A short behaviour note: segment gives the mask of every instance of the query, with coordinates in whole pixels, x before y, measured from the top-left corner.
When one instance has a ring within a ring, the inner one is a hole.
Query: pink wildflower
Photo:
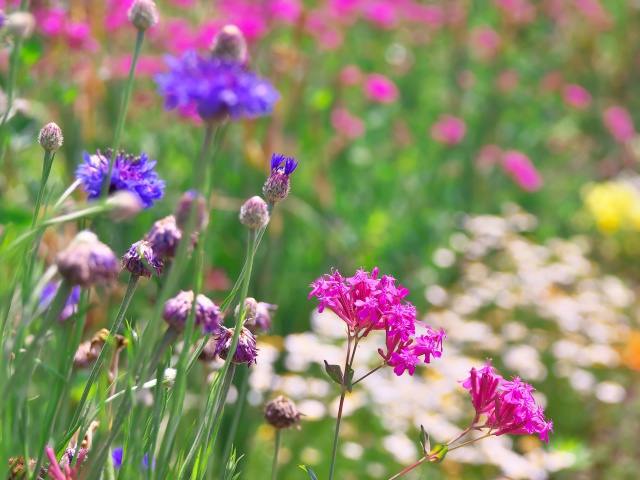
[[[339,75],[339,79],[341,84],[345,86],[352,86],[357,85],[361,83],[363,77],[362,72],[358,66],[354,65],[346,65],[341,71]]]
[[[412,2],[409,2],[403,6],[403,17],[408,21],[422,23],[431,27],[438,28],[445,24],[445,14],[441,7],[434,5],[424,5]]]
[[[488,169],[499,162],[502,156],[502,149],[496,145],[491,144],[485,146],[480,149],[476,155],[476,165],[481,169]]]
[[[358,117],[352,114],[347,110],[343,108],[336,108],[331,113],[331,125],[336,131],[338,133],[352,140],[356,139],[363,135],[365,131],[365,126],[363,121]]]
[[[286,23],[293,23],[297,21],[302,12],[302,7],[299,0],[272,0],[269,4],[269,10],[273,18]]]
[[[496,86],[500,92],[510,92],[514,90],[518,86],[519,82],[519,77],[518,72],[512,69],[508,69],[502,71],[499,75],[496,80]]]
[[[500,10],[501,10],[509,21],[515,24],[526,24],[531,23],[535,20],[536,14],[536,8],[527,0],[494,0],[494,5]]]
[[[362,12],[365,18],[374,23],[384,28],[389,29],[393,27],[397,22],[397,13],[393,2],[385,1],[375,1],[362,6]]]
[[[613,137],[619,143],[625,143],[633,139],[636,134],[631,115],[624,107],[609,107],[603,114],[603,121]]]
[[[55,453],[51,447],[47,445],[45,448],[45,452],[51,463],[48,470],[48,473],[51,478],[55,480],[74,480],[76,479],[87,452],[85,449],[79,449],[78,458],[75,466],[71,469],[68,464],[65,463],[64,467],[64,471],[60,469]]]
[[[533,192],[537,191],[541,188],[543,183],[540,175],[533,164],[527,156],[520,152],[514,150],[505,152],[502,161],[502,168],[505,173],[512,178],[517,185],[524,190],[529,192]]]
[[[485,60],[489,60],[495,57],[500,46],[500,36],[495,30],[487,26],[475,27],[471,32],[470,47],[473,53],[479,58]]]
[[[579,110],[585,110],[590,106],[592,101],[592,97],[590,93],[584,88],[576,84],[568,84],[563,87],[563,98],[566,104],[575,108]]]
[[[451,115],[445,114],[440,116],[436,122],[432,126],[430,131],[432,139],[450,146],[458,145],[463,139],[466,133],[466,123],[461,119]]]
[[[399,97],[399,92],[397,86],[388,78],[380,74],[369,74],[366,78],[364,86],[364,92],[367,98],[376,102],[388,104],[397,101]]]

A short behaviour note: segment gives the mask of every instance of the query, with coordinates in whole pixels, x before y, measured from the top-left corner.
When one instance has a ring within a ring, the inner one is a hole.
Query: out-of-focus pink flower
[[[107,12],[105,16],[105,27],[108,32],[130,24],[127,13],[134,0],[107,0],[107,6],[105,10]]]
[[[494,58],[500,46],[500,36],[495,30],[487,26],[475,27],[471,32],[470,47],[473,53],[478,57],[482,59],[487,60]]]
[[[467,12],[465,6],[459,2],[446,2],[445,18],[447,23],[454,26],[461,26],[466,22]]]
[[[302,10],[299,0],[272,0],[269,4],[269,9],[272,16],[277,20],[287,23],[293,23],[297,21],[301,14]]]
[[[366,78],[364,86],[364,92],[367,98],[374,101],[387,104],[395,102],[399,97],[399,92],[397,86],[389,79],[383,75],[379,74],[369,74]]]
[[[339,17],[353,14],[357,10],[361,0],[329,0],[328,5],[328,9],[334,14]]]
[[[338,133],[345,136],[350,140],[356,139],[363,135],[365,131],[365,124],[360,118],[352,114],[347,110],[343,108],[336,108],[331,113],[331,125],[336,131]]]
[[[453,146],[459,144],[463,139],[466,133],[466,124],[462,119],[448,114],[442,114],[432,126],[430,132],[432,138],[437,141],[445,144],[449,146]]]
[[[587,20],[594,25],[606,28],[610,26],[612,22],[611,16],[603,6],[599,0],[575,0],[575,4],[578,9]]]
[[[265,34],[267,30],[266,18],[259,2],[247,0],[226,0],[221,3],[220,8],[222,16],[227,24],[231,23],[238,27],[248,41],[256,40]]]
[[[590,93],[584,88],[576,84],[568,84],[563,87],[563,98],[566,104],[579,110],[585,110],[591,105],[592,97]]]
[[[468,90],[474,87],[476,83],[476,76],[473,72],[468,70],[464,70],[459,74],[457,78],[457,82],[461,89]]]
[[[136,76],[146,76],[150,77],[166,70],[166,65],[160,57],[148,55],[140,55],[140,56],[136,65]],[[111,68],[113,76],[117,78],[125,78],[129,73],[132,61],[132,54],[126,54],[113,59],[113,63]]]
[[[494,5],[505,14],[506,18],[513,23],[522,25],[530,23],[534,21],[536,16],[536,7],[526,0],[494,0]]]
[[[532,192],[538,191],[543,185],[542,177],[528,157],[524,153],[512,150],[504,153],[501,165],[504,172],[513,179],[516,184],[525,191]]]
[[[445,14],[441,7],[434,5],[424,5],[413,2],[408,2],[403,5],[402,16],[408,21],[422,23],[437,28],[441,27],[445,22]]]
[[[547,93],[551,93],[555,92],[560,88],[563,83],[563,76],[558,72],[550,72],[543,76],[540,82],[540,88],[543,92]]]
[[[198,0],[169,0],[172,4],[178,7],[189,7],[194,5],[197,1]]]
[[[519,75],[515,70],[509,69],[501,72],[496,80],[496,86],[500,92],[509,92],[514,90],[518,86],[519,82]]]
[[[346,65],[341,71],[339,75],[339,79],[341,84],[345,86],[352,86],[360,84],[362,80],[363,76],[361,69],[355,65]]]
[[[478,168],[486,170],[494,165],[499,163],[502,157],[502,150],[499,146],[492,144],[483,147],[477,152],[475,160]]]
[[[70,48],[77,50],[82,50],[91,52],[95,52],[99,50],[99,43],[92,37],[89,24],[80,22],[77,23],[69,21],[65,26],[65,39]]]
[[[335,28],[334,22],[325,16],[325,12],[319,10],[315,10],[309,13],[307,24],[307,28],[313,35],[321,47],[326,50],[333,50],[338,48],[343,43],[343,37],[342,32]]]
[[[63,9],[59,8],[54,8],[50,9],[45,9],[39,10],[34,13],[37,21],[37,26],[40,32],[44,35],[50,37],[61,35],[64,31],[67,15]]]
[[[633,139],[636,134],[635,129],[631,115],[625,108],[615,106],[607,109],[603,115],[603,121],[606,126],[615,140],[620,143],[625,143]]]
[[[397,22],[397,12],[394,3],[387,0],[382,0],[380,1],[369,2],[361,6],[363,16],[370,21],[384,28],[391,29]]]

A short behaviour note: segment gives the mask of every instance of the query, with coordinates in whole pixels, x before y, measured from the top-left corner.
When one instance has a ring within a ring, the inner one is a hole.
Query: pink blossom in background
[[[397,13],[393,2],[386,0],[368,2],[361,7],[362,14],[367,20],[384,28],[391,29],[397,22]]]
[[[221,15],[224,20],[223,24],[234,24],[240,29],[247,40],[250,41],[256,40],[265,34],[267,30],[266,18],[259,2],[255,2],[250,0],[222,0],[220,4]]]
[[[306,26],[308,30],[314,37],[320,46],[326,50],[333,50],[338,48],[342,45],[343,39],[342,33],[336,29],[334,21],[326,17],[325,12],[318,10],[314,10],[309,13]]]
[[[352,114],[347,110],[343,108],[336,108],[331,113],[330,121],[332,126],[338,134],[341,134],[352,140],[358,138],[364,134],[365,130],[365,124],[360,118]]]
[[[194,28],[185,19],[168,19],[163,22],[163,28],[155,30],[149,33],[150,38],[159,43],[167,51],[175,54],[184,52],[194,46],[195,39],[193,33]]]
[[[60,8],[54,8],[50,9],[43,9],[35,11],[34,13],[37,22],[36,24],[39,31],[44,35],[50,37],[61,35],[64,31],[67,15],[66,11]]]
[[[170,3],[178,7],[189,7],[194,5],[199,0],[169,0]]]
[[[536,7],[527,0],[494,0],[493,2],[496,7],[504,13],[508,20],[513,23],[522,25],[531,23],[535,20],[536,14]]]
[[[532,192],[538,191],[543,185],[542,177],[528,157],[524,153],[512,150],[504,153],[501,165],[504,172],[513,179],[516,184],[525,191]]]
[[[613,22],[611,16],[603,6],[599,0],[575,0],[575,4],[578,9],[587,20],[594,25],[600,26],[606,28]]]
[[[88,51],[89,52],[97,52],[100,48],[99,43],[92,37],[89,24],[80,22],[73,22],[69,21],[65,26],[65,40],[71,49]]]
[[[487,26],[481,26],[473,29],[470,34],[470,47],[473,53],[478,57],[482,59],[487,60],[494,58],[500,46],[500,36],[495,30]]]
[[[328,8],[331,12],[339,17],[342,16],[346,16],[355,13],[359,6],[361,0],[329,0],[328,4]]]
[[[125,26],[130,25],[127,14],[130,7],[134,0],[107,0],[107,6],[105,10],[107,12],[104,19],[106,31],[112,31]]]
[[[302,12],[302,6],[298,0],[272,0],[268,6],[271,16],[275,19],[287,23],[293,23],[298,20]]]
[[[136,76],[146,76],[150,77],[161,72],[166,71],[167,67],[161,57],[141,54],[136,65]],[[114,58],[111,65],[112,75],[117,78],[124,78],[128,76],[132,61],[132,54],[126,54],[121,56]]]
[[[448,114],[442,114],[432,126],[430,132],[432,138],[437,141],[445,144],[449,146],[453,146],[459,144],[463,139],[466,133],[466,124],[462,119]]]
[[[352,86],[360,84],[362,80],[363,76],[361,69],[355,65],[346,65],[341,71],[339,75],[339,79],[341,84],[345,86]]]
[[[374,101],[387,104],[397,101],[399,97],[399,92],[397,86],[389,79],[383,75],[379,74],[370,74],[365,77],[364,92],[367,98]]]
[[[457,82],[461,89],[466,90],[472,89],[475,85],[477,80],[476,76],[473,72],[468,70],[463,70],[457,77]]]
[[[555,92],[560,89],[564,81],[562,74],[558,72],[551,72],[544,75],[540,82],[540,88],[543,92],[547,93],[551,93]]]
[[[606,126],[616,141],[620,143],[625,143],[633,139],[636,134],[632,118],[629,112],[622,107],[616,107],[609,107],[603,114],[603,121]]]
[[[461,26],[465,23],[467,15],[466,9],[461,3],[453,2],[445,3],[446,7],[445,14],[445,18],[447,23],[454,26]]]
[[[487,169],[494,165],[499,163],[502,157],[502,150],[499,146],[492,144],[483,147],[477,152],[475,160],[477,166],[482,169]]]
[[[408,21],[422,23],[437,28],[441,27],[445,22],[445,13],[440,6],[432,5],[422,5],[412,1],[404,4],[402,10],[402,15],[404,19]]]
[[[512,91],[518,87],[519,81],[519,75],[515,70],[509,69],[501,72],[496,80],[496,86],[499,91],[504,92],[508,92]]]
[[[591,105],[592,97],[590,93],[584,88],[576,84],[568,84],[563,87],[563,98],[566,104],[580,110],[585,110]]]

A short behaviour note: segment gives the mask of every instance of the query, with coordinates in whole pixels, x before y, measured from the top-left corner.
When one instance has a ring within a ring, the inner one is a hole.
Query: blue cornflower
[[[270,114],[280,96],[270,82],[260,77],[254,72],[248,70],[242,63],[225,58],[213,56],[203,56],[190,49],[180,57],[165,56],[165,62],[169,68],[169,72],[159,74],[154,77],[160,93],[165,96],[165,108],[169,110],[176,109],[183,112],[195,110],[202,119],[209,120],[229,116],[234,119],[245,117],[253,117]]]
[[[64,307],[59,315],[58,320],[60,321],[64,321],[71,317],[73,314],[77,313],[77,308],[80,296],[80,287],[76,285],[72,289],[71,293],[66,302]],[[48,308],[51,303],[60,284],[60,282],[50,282],[43,288],[39,302],[39,307]]]
[[[111,453],[113,463],[116,470],[118,470],[121,468],[123,460],[123,448],[124,447],[120,446],[113,449]],[[147,455],[146,453],[142,460],[141,465],[145,470],[149,469],[148,453]],[[152,463],[151,468],[153,471],[155,468],[155,459],[152,459]]]
[[[132,192],[140,198],[143,208],[147,209],[154,205],[154,201],[162,198],[165,182],[159,179],[154,169],[156,162],[150,161],[148,156],[143,151],[138,158],[120,151],[116,156],[109,187],[108,194],[124,190]],[[112,149],[107,149],[103,154],[98,150],[96,155],[90,155],[87,151],[83,153],[85,163],[79,165],[75,173],[76,178],[84,185],[84,190],[89,193],[89,201],[100,197],[104,180],[109,170],[109,165],[112,160]]]
[[[290,189],[290,175],[296,168],[298,164],[293,157],[286,157],[283,155],[273,153],[271,160],[271,173],[263,187],[263,193],[270,202],[276,203],[282,201],[288,196]]]

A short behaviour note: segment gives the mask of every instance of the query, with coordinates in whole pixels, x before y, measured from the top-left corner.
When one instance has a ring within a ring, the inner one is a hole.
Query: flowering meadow
[[[640,177],[640,101],[633,94],[640,71],[640,2],[631,0],[147,0],[0,0],[0,480],[230,479],[339,480],[380,479],[636,479],[640,468]]]

